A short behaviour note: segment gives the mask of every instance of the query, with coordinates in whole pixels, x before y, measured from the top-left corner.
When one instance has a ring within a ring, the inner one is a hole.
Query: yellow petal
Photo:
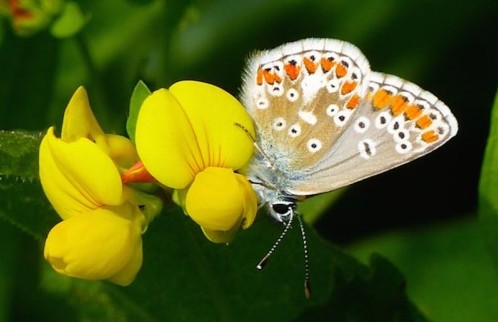
[[[239,229],[239,225],[234,225],[234,226],[231,230],[225,231],[213,230],[202,227],[201,228],[204,234],[208,240],[214,243],[227,243],[231,242],[234,238]]]
[[[206,83],[191,81],[182,81],[171,85],[170,90],[185,111],[189,119],[202,154],[203,162],[206,166],[239,169],[249,161],[253,152],[253,143],[251,139],[255,134],[252,120],[245,109],[237,99],[222,89]]]
[[[90,106],[86,90],[81,85],[73,95],[65,111],[61,136],[62,140],[69,142],[85,137],[93,141],[99,140],[104,134],[93,113]]]
[[[136,126],[136,139],[137,151],[147,170],[161,183],[172,188],[184,188],[193,180],[195,173],[204,168],[196,139],[189,120],[176,98],[167,89],[159,89],[146,98],[140,110]]]
[[[244,212],[242,226],[243,229],[246,229],[252,225],[256,217],[257,212],[258,208],[258,202],[256,194],[251,185],[245,176],[238,174],[234,174],[239,184],[240,189],[243,196],[244,208]]]
[[[55,137],[52,126],[48,131],[40,146],[39,157],[40,177],[43,188],[47,197],[62,218],[68,218],[76,214],[100,207],[102,205],[118,205],[122,203],[122,185],[119,173],[114,163],[96,144],[85,138],[81,138],[71,143],[65,142]]]
[[[140,268],[142,262],[141,241],[141,228],[137,221],[128,220],[122,217],[118,213],[102,208],[65,220],[58,224],[50,231],[45,244],[44,256],[56,271],[62,274],[78,278],[95,280],[104,279],[110,279],[122,285],[127,285],[132,281]],[[129,211],[130,207],[123,207],[123,211]]]
[[[123,136],[111,134],[105,134],[105,142],[108,148],[109,157],[122,168],[128,168],[135,164],[139,160],[134,144],[127,138]]]
[[[142,239],[140,238],[135,244],[135,248],[131,250],[131,255],[130,259],[127,264],[123,268],[123,269],[107,280],[113,283],[122,286],[126,286],[132,283],[136,276],[142,265],[143,260]]]
[[[208,167],[197,175],[194,180],[188,191],[185,199],[187,212],[192,219],[201,226],[209,230],[228,231],[241,221],[244,214],[244,204],[243,195],[238,182],[232,170],[224,168],[220,168]]]

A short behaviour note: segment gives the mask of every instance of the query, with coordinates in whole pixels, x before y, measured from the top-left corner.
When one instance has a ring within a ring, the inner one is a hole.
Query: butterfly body
[[[437,148],[454,136],[458,130],[458,123],[447,106],[432,94],[409,82],[395,76],[371,71],[368,61],[357,47],[341,40],[310,38],[283,45],[272,50],[255,54],[248,62],[242,90],[242,101],[256,124],[256,153],[249,167],[248,176],[262,203],[268,203],[272,217],[284,223],[294,214],[295,203],[309,196],[333,190],[382,172],[415,159]]]

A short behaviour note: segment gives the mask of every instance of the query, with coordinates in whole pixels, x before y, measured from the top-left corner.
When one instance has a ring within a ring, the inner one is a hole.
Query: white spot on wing
[[[279,131],[283,130],[286,126],[286,122],[284,118],[282,117],[278,117],[273,120],[272,127],[274,130]]]
[[[360,154],[361,157],[368,160],[369,159],[376,154],[376,148],[375,143],[373,140],[369,139],[363,139],[365,140],[361,140],[358,144],[358,150]]]
[[[301,133],[301,126],[298,124],[294,124],[289,128],[288,132],[289,136],[294,137],[296,137],[300,135]]]
[[[363,116],[361,117],[359,117],[355,122],[354,126],[354,130],[358,133],[363,133],[367,131],[370,125],[370,120],[367,118]]]
[[[299,111],[298,114],[301,119],[307,123],[311,125],[315,125],[317,122],[317,118],[312,112],[306,111]]]
[[[339,110],[339,106],[336,104],[330,104],[326,109],[326,114],[331,117],[335,116],[338,112]]]
[[[309,141],[308,139],[307,146],[308,150],[310,153],[314,153],[318,151],[322,148],[322,144],[320,140],[316,139],[310,139]]]

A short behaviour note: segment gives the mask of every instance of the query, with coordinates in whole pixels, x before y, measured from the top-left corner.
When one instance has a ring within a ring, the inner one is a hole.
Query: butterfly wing
[[[243,102],[256,124],[258,145],[270,163],[288,176],[292,176],[296,169],[303,169],[323,158],[326,152],[321,146],[330,146],[338,139],[366,93],[368,83],[365,79],[370,72],[368,62],[362,53],[355,46],[343,41],[328,39],[306,39],[284,45],[270,51],[259,52],[250,59],[244,80],[242,96]],[[328,126],[319,126],[326,117]],[[309,139],[320,136],[321,142]]]
[[[299,175],[289,181],[287,190],[291,193],[297,195],[309,195],[332,190],[388,170],[429,153],[443,144],[456,134],[458,130],[458,124],[455,118],[447,106],[433,95],[414,84],[394,76],[380,73],[372,72],[369,81],[368,92],[364,100],[360,103],[357,113],[352,117],[351,122],[332,145],[327,148],[327,152],[319,161],[299,170]]]
[[[243,102],[256,125],[259,154],[255,159],[261,161],[263,170],[258,168],[258,177],[265,177],[270,185],[295,196],[302,196],[326,192],[385,171],[421,156],[437,148],[456,134],[459,125],[447,106],[433,95],[414,84],[397,77],[371,71],[367,59],[355,46],[343,41],[328,39],[305,39],[256,54],[250,59],[244,80],[242,98]]]

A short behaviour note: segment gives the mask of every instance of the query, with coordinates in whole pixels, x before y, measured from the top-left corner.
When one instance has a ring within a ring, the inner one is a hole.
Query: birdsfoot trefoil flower
[[[146,170],[160,183],[175,190],[174,199],[194,221],[200,225],[207,238],[214,242],[229,242],[240,227],[247,228],[253,223],[257,209],[256,195],[246,177],[236,172],[249,162],[253,153],[254,126],[251,119],[242,105],[232,96],[218,87],[204,83],[193,81],[183,81],[174,84],[169,89],[159,89],[147,97],[141,106],[136,125],[136,145],[139,156]]]
[[[124,185],[121,179],[121,173],[136,162],[138,158],[134,145],[125,137],[104,133],[92,113],[84,87],[80,87],[73,96],[66,109],[60,138],[56,137],[53,127],[49,128],[40,146],[39,156],[40,176],[43,189],[48,199],[63,221],[52,228],[47,237],[44,254],[47,260],[58,273],[74,277],[95,280],[107,280],[120,285],[128,285],[133,281],[142,264],[142,243],[141,234],[152,219],[160,211],[161,203],[158,199]]]

